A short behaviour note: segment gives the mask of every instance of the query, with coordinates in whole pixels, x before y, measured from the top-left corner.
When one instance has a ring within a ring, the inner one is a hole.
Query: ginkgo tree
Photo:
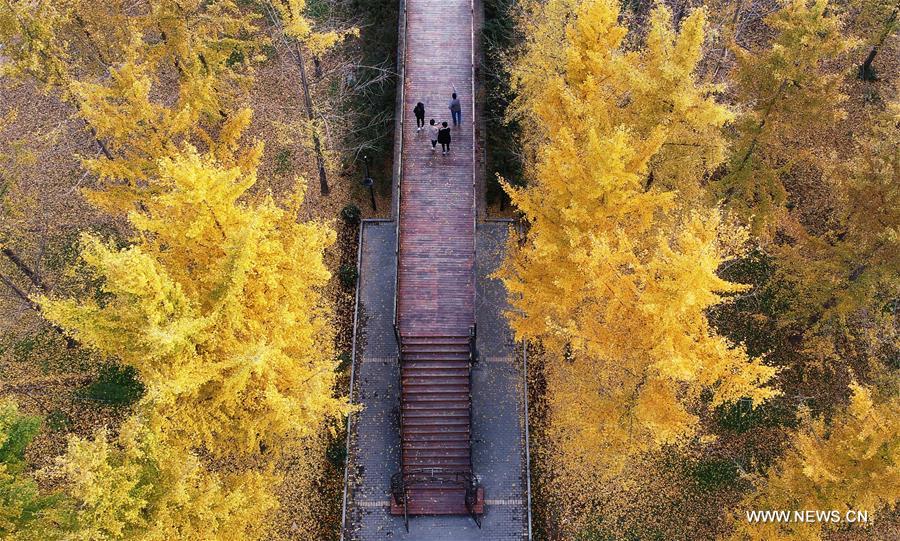
[[[77,510],[70,539],[135,539],[161,540],[187,537],[211,540],[252,539],[262,534],[261,522],[278,505],[273,491],[281,478],[274,465],[288,451],[313,440],[349,410],[345,400],[334,397],[335,373],[334,333],[323,289],[330,277],[322,253],[334,240],[334,232],[322,223],[296,221],[304,190],[302,181],[288,201],[278,204],[269,194],[252,194],[256,171],[221,163],[214,155],[186,146],[170,157],[160,159],[154,191],[141,198],[141,209],[128,214],[135,237],[122,249],[87,233],[82,240],[82,259],[103,283],[99,296],[79,299],[42,297],[38,300],[45,316],[82,344],[137,370],[147,392],[114,438],[102,429],[91,439],[73,438],[57,469]],[[296,458],[293,468],[313,467]],[[304,454],[311,465],[317,458]]]
[[[645,48],[629,51],[624,44],[627,31],[618,21],[618,2],[553,0],[536,6],[525,20],[526,48],[511,71],[518,96],[513,113],[522,116],[534,161],[528,165],[529,186],[520,189],[504,186],[530,226],[523,246],[509,245],[509,255],[498,274],[510,294],[510,322],[519,338],[539,340],[549,357],[545,367],[550,418],[548,431],[561,465],[553,470],[573,502],[589,501],[598,481],[615,475],[634,455],[690,440],[696,433],[704,392],[710,392],[709,407],[747,398],[758,404],[778,393],[767,385],[776,371],[715,333],[706,319],[706,310],[744,287],[719,279],[715,271],[746,240],[746,232],[723,224],[716,210],[703,205],[702,178],[723,160],[724,145],[719,132],[731,114],[713,101],[709,87],[696,82],[695,71],[704,37],[705,11],[693,11],[676,34],[667,8],[659,5],[653,14]]]
[[[828,0],[787,0],[779,9],[765,18],[765,22],[775,33],[770,45],[760,50],[748,50],[733,44],[736,64],[730,76],[736,92],[736,99],[745,109],[736,122],[735,133],[725,175],[714,184],[716,196],[724,200],[730,212],[751,224],[754,233],[771,236],[783,212],[788,196],[783,177],[802,159],[816,167],[826,158],[818,152],[814,141],[816,133],[845,116],[841,104],[846,100],[840,89],[841,74],[828,72],[825,64],[848,50],[854,41],[844,34],[841,18],[830,8]]]
[[[900,499],[900,420],[896,414],[899,403],[896,378],[889,378],[882,389],[868,387],[855,383],[851,384],[852,395],[846,409],[827,422],[823,419],[813,419],[807,408],[801,411],[802,427],[792,440],[789,449],[764,475],[754,479],[755,489],[743,499],[733,520],[734,530],[728,539],[747,541],[817,541],[823,538],[826,522],[797,520],[762,522],[750,522],[746,511],[799,511],[816,510],[823,512],[838,511],[838,520],[847,520],[848,512],[868,514],[868,520],[874,522],[876,513],[894,507]],[[864,521],[856,527],[869,526]]]
[[[652,139],[665,125],[665,135],[650,160],[643,188],[655,186],[678,192],[679,203],[695,204],[703,197],[702,180],[725,158],[726,144],[720,129],[734,117],[731,112],[714,101],[713,96],[720,87],[699,82],[694,74],[701,56],[706,20],[705,12],[699,10],[683,21],[676,40],[671,12],[666,8],[654,9],[642,49],[626,51],[623,44],[628,28],[616,23],[617,11],[602,5],[594,6],[591,18],[581,17],[571,24],[567,21],[582,2],[575,0],[549,2],[541,6],[539,20],[526,19],[528,46],[527,53],[518,56],[512,70],[511,86],[515,94],[510,113],[526,127],[524,136],[536,147],[549,129],[567,127],[574,132],[595,128],[600,134],[622,125],[637,139]],[[573,86],[570,93],[544,87],[544,83],[560,80],[560,73],[565,73],[561,82]],[[599,102],[609,107],[595,107]]]
[[[85,166],[99,177],[92,197],[94,202],[111,212],[123,214],[131,210],[150,179],[157,176],[155,169],[158,159],[171,155],[184,141],[213,150],[224,161],[229,151],[235,162],[250,167],[259,157],[258,149],[252,148],[239,152],[237,142],[249,121],[249,112],[233,106],[249,86],[249,61],[262,42],[253,25],[254,17],[242,13],[230,1],[176,3],[165,0],[151,0],[147,14],[132,14],[121,5],[79,2],[63,5],[51,1],[29,2],[6,0],[0,7],[0,37],[7,59],[1,72],[15,80],[33,79],[75,107],[103,153],[85,157]],[[173,71],[177,87],[172,100],[160,99],[160,93],[171,77],[167,71]]]
[[[874,67],[874,62],[879,51],[883,49],[886,43],[897,31],[900,26],[900,0],[860,0],[851,3],[852,8],[855,8],[856,14],[853,21],[855,29],[868,49],[866,57],[860,65],[858,74],[859,78],[868,81],[878,80],[877,73]]]
[[[280,33],[296,62],[300,77],[300,87],[303,97],[307,123],[306,129],[316,157],[320,188],[320,193],[326,196],[329,192],[326,167],[326,151],[323,133],[323,127],[317,116],[316,109],[306,66],[307,58],[310,54],[317,59],[347,36],[359,36],[359,31],[356,27],[341,31],[319,31],[307,13],[308,7],[307,0],[267,0],[270,17],[276,24]]]
[[[258,538],[260,526],[269,512],[278,506],[270,488],[279,480],[271,470],[235,469],[218,472],[205,467],[201,456],[184,447],[172,444],[151,431],[139,416],[125,421],[114,440],[104,428],[92,439],[72,438],[64,456],[59,458],[56,469],[66,487],[66,503],[71,509],[68,513],[71,519],[45,531],[50,539],[137,539],[149,541],[167,541],[175,539],[195,539],[203,541],[239,541]]]
[[[153,408],[149,420],[155,432],[188,446],[199,444],[212,454],[229,456],[258,453],[262,444],[268,447],[315,432],[327,421],[346,412],[342,401],[332,397],[334,369],[333,331],[322,290],[330,275],[323,262],[323,250],[334,241],[334,232],[320,222],[296,223],[295,216],[303,194],[299,189],[287,210],[266,195],[246,201],[256,173],[222,165],[214,158],[190,149],[160,161],[159,193],[143,201],[146,212],[131,212],[129,219],[138,234],[133,245],[121,251],[90,235],[83,237],[83,259],[103,280],[104,301],[42,298],[45,317],[65,328],[81,342],[136,368],[148,390],[145,402]]]
[[[887,110],[873,113],[868,132],[857,137],[852,148],[853,157],[836,166],[826,179],[833,198],[833,226],[813,231],[791,215],[783,223],[784,235],[791,240],[772,248],[779,261],[778,278],[789,287],[792,294],[783,301],[788,309],[781,319],[781,324],[804,328],[806,352],[821,359],[835,356],[838,342],[847,344],[849,335],[856,334],[863,338],[863,349],[889,346],[896,338],[896,311],[893,306],[900,294],[900,282],[896,279],[900,268],[900,239],[897,235],[896,224],[900,223],[900,185],[897,180],[900,169],[900,125],[889,104]]]

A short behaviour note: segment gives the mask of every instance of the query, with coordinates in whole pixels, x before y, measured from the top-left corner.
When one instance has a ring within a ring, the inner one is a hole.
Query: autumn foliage
[[[900,104],[897,100],[899,4],[894,0],[657,1],[519,0],[503,30],[519,41],[499,60],[507,73],[493,73],[511,131],[508,156],[525,178],[499,178],[521,225],[496,275],[508,290],[508,322],[530,353],[535,531],[549,540],[648,539],[808,540],[894,537],[900,500],[900,434],[898,386],[900,278]],[[135,399],[113,416],[74,428],[37,398],[44,379],[13,388],[0,380],[0,539],[14,541],[236,541],[264,539],[285,520],[272,518],[286,503],[293,538],[319,541],[326,518],[313,513],[337,422],[353,410],[339,394],[335,315],[326,254],[337,239],[330,223],[310,217],[304,177],[284,174],[285,188],[273,193],[260,141],[257,75],[275,57],[295,93],[291,122],[276,124],[279,142],[295,137],[326,195],[338,147],[327,108],[341,109],[348,78],[364,68],[385,72],[361,89],[391,80],[391,69],[359,65],[339,76],[321,77],[321,58],[358,32],[352,20],[321,26],[313,11],[341,2],[200,0],[0,0],[0,78],[5,90],[23,87],[63,111],[56,126],[35,122],[38,133],[0,139],[0,289],[55,339],[64,363],[116,366],[135,377]],[[87,201],[102,221],[72,235],[75,256],[59,264],[60,288],[43,267],[29,268],[14,250],[45,218],[21,182],[28,175],[49,183],[40,150],[57,144],[70,154],[66,197]],[[751,523],[745,513],[756,510],[866,511],[874,524]],[[48,426],[62,423],[54,453],[36,447]],[[23,120],[17,104],[0,115],[2,134]],[[296,501],[286,502],[279,490],[286,478]],[[1,334],[0,355],[17,355]]]
[[[741,502],[740,509],[789,510],[837,510],[842,518],[848,512],[874,512],[893,507],[900,500],[898,458],[900,451],[900,428],[896,410],[899,405],[896,390],[896,381],[890,381],[883,390],[868,388],[853,382],[849,406],[839,416],[829,422],[812,418],[808,410],[801,411],[803,426],[788,451],[765,475],[756,479],[756,489]],[[749,524],[743,516],[735,516],[736,529],[732,539],[771,540],[820,540],[824,526],[820,523],[793,522]]]
[[[693,78],[704,37],[705,13],[697,10],[683,22],[681,32],[674,32],[668,9],[659,6],[652,16],[646,48],[628,53],[622,45],[627,32],[619,23],[616,2],[553,2],[528,15],[537,26],[512,79],[520,90],[516,110],[531,128],[527,133],[535,159],[528,188],[507,190],[530,225],[525,246],[511,250],[501,275],[512,298],[511,322],[519,338],[537,340],[556,359],[546,369],[552,438],[560,453],[562,485],[585,496],[597,480],[614,475],[634,455],[690,440],[697,432],[702,393],[711,391],[710,408],[748,396],[758,404],[778,393],[767,384],[776,372],[711,330],[704,313],[727,295],[745,289],[718,277],[715,270],[732,255],[742,232],[725,227],[717,210],[703,206],[699,178],[722,162],[724,142],[718,132],[731,115],[708,96],[711,89]],[[547,59],[548,39],[562,32],[565,46]]]
[[[0,526],[4,539],[26,540],[175,539],[242,540],[263,536],[265,521],[278,506],[279,462],[289,454],[298,469],[316,470],[324,434],[349,410],[345,400],[335,396],[336,362],[333,310],[323,292],[331,276],[322,257],[336,235],[325,222],[298,220],[306,183],[298,177],[293,191],[279,199],[255,186],[263,146],[245,136],[253,111],[240,105],[252,81],[254,56],[266,39],[254,25],[257,18],[230,1],[202,2],[151,1],[137,11],[120,4],[10,1],[0,5],[0,37],[4,52],[3,75],[23,83],[34,80],[46,92],[70,104],[99,149],[81,162],[94,180],[83,195],[100,208],[127,222],[118,240],[83,233],[79,271],[99,285],[93,295],[72,297],[44,290],[30,302],[76,345],[135,370],[146,392],[121,426],[102,428],[90,437],[72,436],[66,452],[40,474],[60,489],[49,494],[8,460],[0,471],[5,493],[18,503],[5,509]],[[314,491],[315,475],[298,475],[297,493]],[[305,39],[335,42],[307,27]],[[4,405],[2,431],[16,411]]]
[[[618,2],[599,0],[552,0],[526,3],[518,21],[522,39],[508,74],[515,97],[507,118],[523,128],[525,187],[503,184],[527,225],[525,237],[509,244],[505,264],[498,273],[510,294],[509,320],[518,338],[531,341],[540,352],[541,415],[537,460],[547,503],[547,530],[566,539],[586,534],[618,511],[604,507],[636,497],[642,466],[713,450],[720,432],[713,422],[732,410],[759,419],[793,399],[782,397],[778,375],[785,368],[766,356],[748,355],[746,346],[711,324],[709,316],[724,304],[765,293],[722,278],[722,270],[745,259],[748,248],[769,253],[775,266],[769,311],[777,310],[776,332],[790,334],[811,367],[851,372],[849,356],[865,357],[857,370],[881,374],[885,351],[896,351],[895,318],[889,299],[897,298],[896,226],[896,118],[877,113],[854,141],[852,157],[840,164],[823,134],[846,118],[844,76],[832,68],[859,43],[845,32],[842,15],[825,0],[786,0],[764,18],[769,37],[750,48],[719,34],[733,66],[722,84],[703,73],[709,11],[683,11],[676,27],[671,11],[660,2],[646,15],[636,36]],[[764,463],[726,463],[717,470],[739,478],[738,471],[755,477],[757,490],[738,509],[847,508],[883,509],[895,503],[896,428],[888,419],[889,398],[854,383],[850,408],[826,423],[801,406],[801,431],[791,437],[790,450],[767,471]],[[798,177],[804,173],[822,180],[832,213],[825,227],[811,220]],[[736,539],[818,539],[822,528],[761,528],[737,520]],[[745,325],[765,323],[774,316],[761,314]],[[602,525],[617,537],[636,534]],[[849,342],[865,349],[842,355]],[[793,412],[779,422],[792,424]]]

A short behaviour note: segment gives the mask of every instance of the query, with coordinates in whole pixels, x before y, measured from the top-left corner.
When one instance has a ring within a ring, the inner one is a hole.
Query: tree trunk
[[[875,81],[877,77],[872,66],[873,61],[876,56],[878,50],[878,46],[873,46],[868,54],[866,59],[859,69],[859,79],[866,81]]]
[[[769,116],[776,102],[780,100],[782,94],[788,84],[788,80],[783,80],[778,89],[776,94],[769,103],[765,110],[760,123],[748,149],[741,160],[740,165],[736,168],[735,172],[742,170],[755,150],[760,136],[764,129]]]
[[[267,5],[267,11],[272,22],[278,28],[282,42],[288,49],[292,50],[300,72],[300,83],[303,95],[307,119],[312,130],[312,139],[320,182],[320,193],[328,196],[329,190],[321,141],[313,123],[315,116],[312,98],[306,71],[303,52],[301,44],[295,40],[292,48],[288,37],[284,32],[283,25],[278,11],[270,1]]]
[[[36,311],[40,311],[40,306],[36,303],[20,288],[8,277],[0,273],[0,281],[4,284],[24,303],[31,309]]]
[[[320,191],[322,195],[328,195],[329,191],[329,187],[327,181],[327,176],[325,168],[321,142],[318,134],[313,124],[314,120],[314,112],[312,99],[308,80],[305,68],[305,64],[302,47],[298,44],[295,44],[295,50],[296,58],[300,73],[300,78],[301,88],[303,92],[304,102],[308,120],[312,131],[312,137],[320,183]]]
[[[41,313],[40,305],[35,302],[6,275],[0,274],[0,282],[7,286],[28,308],[39,313]],[[60,327],[52,323],[48,322],[49,326],[64,337],[67,348],[72,349],[78,345],[77,341],[65,334],[65,331]]]
[[[33,285],[42,292],[46,293],[49,289],[40,278],[38,274],[25,263],[14,251],[7,247],[3,247],[0,252],[7,257],[20,272],[30,279]]]
[[[736,5],[734,13],[731,22],[731,37],[736,43],[738,26],[737,25],[741,12],[743,0],[739,0]],[[728,53],[728,46],[726,45],[722,48],[722,52],[717,61],[712,73],[711,79],[715,81],[718,73],[726,58]]]
[[[877,75],[872,65],[875,58],[879,50],[888,37],[892,32],[897,19],[899,7],[898,5],[892,12],[885,24],[884,29],[879,37],[878,41],[873,45],[865,60],[859,69],[859,79],[866,81],[876,81]]]

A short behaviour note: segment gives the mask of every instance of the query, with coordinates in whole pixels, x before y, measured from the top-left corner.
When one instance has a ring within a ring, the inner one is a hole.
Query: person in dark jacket
[[[462,119],[461,104],[458,98],[456,93],[454,92],[451,99],[448,103],[448,107],[451,112],[453,124],[455,126],[460,126],[462,123]]]
[[[450,152],[451,132],[447,122],[443,122],[441,128],[438,133],[438,141],[442,147],[442,154],[445,155]]]
[[[418,102],[413,111],[415,115],[416,119],[417,128],[417,132],[425,127],[425,107],[422,102]]]

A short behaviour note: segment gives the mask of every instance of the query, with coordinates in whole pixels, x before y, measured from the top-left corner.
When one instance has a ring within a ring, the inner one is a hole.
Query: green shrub
[[[282,149],[275,155],[275,173],[279,175],[284,175],[288,173],[292,170],[292,152],[288,149]]]
[[[41,421],[39,417],[21,415],[15,403],[5,400],[0,402],[0,463],[14,469],[18,467],[23,460],[26,448],[39,431]]]
[[[46,493],[41,490],[35,480],[25,467],[24,455],[26,449],[38,432],[41,420],[37,417],[21,415],[15,402],[0,399],[0,517],[0,539],[55,539],[60,538],[57,534],[72,526],[69,520],[70,516],[64,510],[71,509],[61,493]]]
[[[338,271],[338,275],[341,282],[346,288],[354,287],[358,278],[358,272],[355,266],[346,264],[340,267]]]
[[[111,363],[101,366],[96,380],[79,391],[80,396],[87,399],[115,406],[127,406],[139,400],[145,391],[143,383],[139,380],[137,372],[133,367]]]
[[[339,470],[344,468],[345,462],[347,457],[346,446],[346,438],[344,434],[341,434],[340,436],[331,440],[326,449],[326,457],[330,465],[334,468]]]
[[[341,211],[341,216],[348,224],[355,225],[359,223],[361,219],[361,210],[356,205],[351,203],[345,206]]]
[[[336,369],[337,372],[344,372],[349,369],[352,362],[352,354],[348,351],[344,351],[338,355],[339,364]]]

